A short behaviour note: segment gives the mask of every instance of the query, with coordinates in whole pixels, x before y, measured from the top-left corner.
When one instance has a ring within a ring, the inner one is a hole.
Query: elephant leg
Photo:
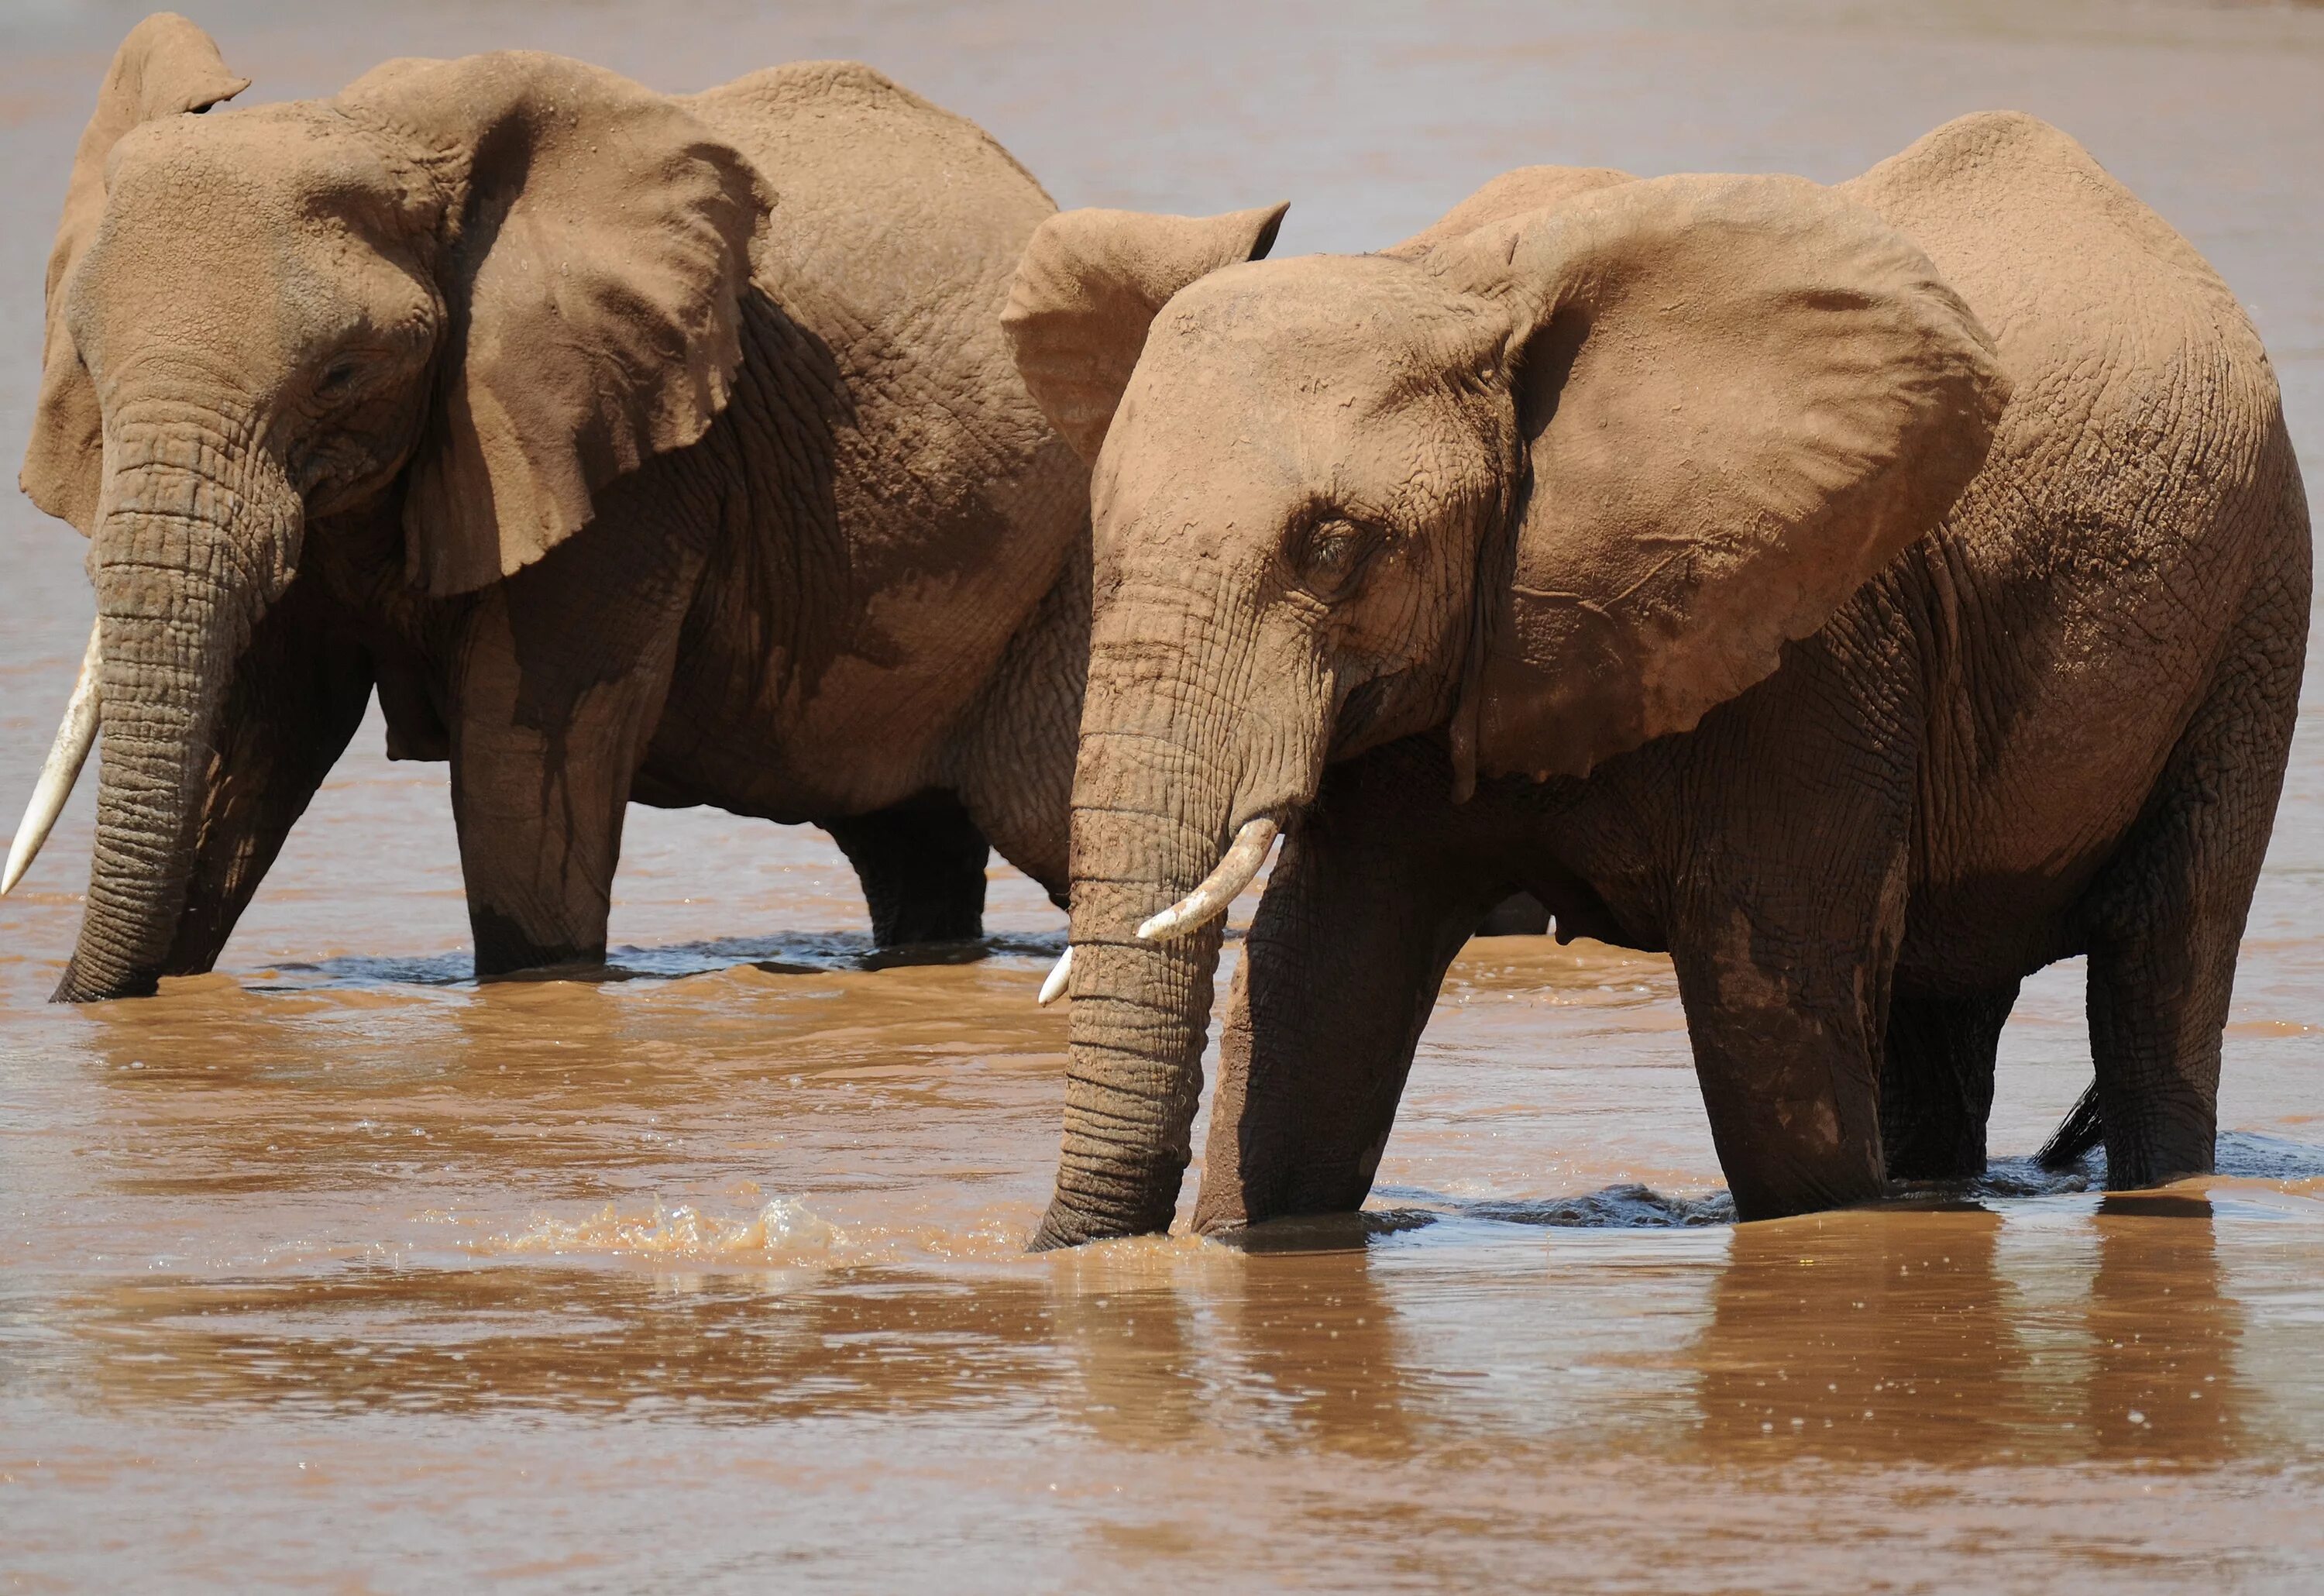
[[[1995,1065],[1999,1036],[2017,995],[2014,983],[2006,992],[1962,999],[1897,994],[1892,998],[1882,1054],[1879,1120],[1888,1178],[1895,1180],[1966,1180],[1982,1174],[1987,1165],[1987,1127],[1994,1093]]]
[[[1717,1150],[1741,1220],[1774,1218],[1872,1201],[1885,1191],[1879,1094],[1885,991],[1895,942],[1839,904],[1826,925],[1812,892],[1781,908],[1747,889],[1719,893],[1720,902],[1696,904],[1672,933],[1671,946],[1699,1079]],[[1798,911],[1788,925],[1777,918],[1784,907]]]
[[[1232,983],[1194,1229],[1208,1233],[1286,1215],[1354,1211],[1370,1193],[1419,1037],[1450,964],[1488,908],[1507,893],[1507,874],[1483,862],[1471,839],[1482,816],[1449,806],[1450,773],[1437,751],[1404,743],[1333,770],[1277,860]]]
[[[1740,1220],[1766,1219],[1872,1201],[1886,1192],[1879,1098],[1890,991],[1904,928],[1922,741],[1920,699],[1865,686],[1896,681],[1911,669],[1904,625],[1870,623],[1877,608],[1859,608],[1786,653],[1784,669],[1763,687],[1707,715],[1683,750],[1683,779],[1700,798],[1663,845],[1669,888],[1663,916],[1711,1130]]]
[[[1503,899],[1489,910],[1472,934],[1481,936],[1538,936],[1547,934],[1550,928],[1551,913],[1537,897],[1529,892],[1520,891]]]
[[[2084,900],[2089,951],[2087,1007],[2109,1186],[2149,1185],[2214,1168],[2221,1047],[2240,940],[2270,836],[2296,711],[2304,647],[2308,586],[2301,539],[2299,578],[2270,584],[2235,638],[2202,706],[2178,743],[2143,817]]]
[[[883,948],[905,944],[969,940],[982,936],[989,844],[957,799],[946,793],[929,792],[873,814],[821,821],[855,869],[869,907],[877,945]]]
[[[1072,560],[1010,646],[977,709],[954,740],[947,760],[952,785],[978,828],[1007,862],[1039,884],[1059,909],[1069,909],[1071,799],[1089,646],[1090,584],[1088,542],[1084,536]]]
[[[651,471],[627,479],[587,530],[540,562],[480,594],[464,625],[455,683],[451,751],[453,802],[480,979],[541,967],[603,963],[613,881],[632,784],[668,695],[682,623],[702,566],[699,549],[631,508]]]
[[[318,577],[296,579],[255,626],[221,711],[198,818],[186,900],[161,973],[177,976],[210,971],[292,827],[347,744],[364,715],[373,685],[372,665],[354,630],[353,619],[328,596]]]

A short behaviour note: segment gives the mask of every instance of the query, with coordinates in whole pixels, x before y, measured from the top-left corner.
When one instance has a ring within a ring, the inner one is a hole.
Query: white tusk
[[[61,723],[0,875],[0,896],[13,890],[37,855],[69,796],[97,738],[99,721],[99,630],[93,625],[82,664]]]
[[[1176,904],[1149,918],[1138,927],[1138,936],[1148,941],[1165,941],[1193,932],[1219,916],[1259,873],[1280,829],[1277,821],[1264,815],[1245,823],[1217,867],[1201,885]]]
[[[1068,985],[1074,961],[1074,951],[1070,944],[1045,980],[1039,992],[1038,1001],[1040,1006],[1047,1006],[1065,994]]]

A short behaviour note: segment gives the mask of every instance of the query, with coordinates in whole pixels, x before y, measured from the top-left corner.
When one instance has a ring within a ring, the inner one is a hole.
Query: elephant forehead
[[[316,335],[355,319],[406,321],[428,309],[377,256],[377,208],[397,185],[387,161],[361,136],[315,125],[314,117],[260,112],[149,125],[123,138],[112,159],[104,219],[73,283],[69,315],[85,358],[113,364],[134,348],[212,344],[259,358],[289,355]],[[132,344],[107,351],[116,333]]]
[[[1493,409],[1478,375],[1499,349],[1501,331],[1488,306],[1458,300],[1410,264],[1373,257],[1314,257],[1230,268],[1183,292],[1165,309],[1122,399],[1096,483],[1101,512],[1266,524],[1314,503],[1391,522],[1424,521],[1447,500],[1489,488]]]
[[[180,116],[143,125],[123,137],[109,157],[106,182],[108,217],[152,218],[223,236],[282,228],[316,217],[392,215],[406,201],[412,180],[379,141],[340,115],[317,105],[292,105]]]
[[[1392,409],[1416,396],[1443,392],[1497,347],[1506,324],[1496,309],[1471,297],[1449,292],[1438,279],[1409,263],[1377,256],[1316,256],[1239,264],[1203,277],[1168,302],[1149,331],[1139,369],[1175,386],[1199,386],[1209,400],[1240,392],[1250,401],[1369,414]]]

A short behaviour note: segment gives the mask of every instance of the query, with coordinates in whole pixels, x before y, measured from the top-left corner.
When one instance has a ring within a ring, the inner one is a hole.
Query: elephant
[[[1958,119],[1849,181],[1527,167],[1496,179],[1425,233],[1377,254],[1257,261],[1193,273],[1206,231],[1274,225],[1280,209],[1222,220],[1072,210],[1045,221],[1028,247],[1005,318],[1021,372],[1057,429],[1093,463],[1093,635],[1072,815],[1071,1039],[1060,1168],[1037,1248],[1168,1228],[1188,1161],[1223,908],[1283,839],[1231,985],[1194,1230],[1355,1209],[1370,1190],[1420,1034],[1450,961],[1489,904],[1524,887],[1572,935],[1671,955],[1718,1159],[1746,1221],[1879,1200],[1894,1181],[1958,1180],[1983,1170],[1997,1038],[2024,976],[2087,954],[2094,1112],[2114,1185],[2137,1186],[2212,1167],[2221,1038],[2240,937],[2282,786],[2302,669],[2311,576],[2308,512],[2270,364],[2242,309],[2195,251],[2063,133],[2021,114]]]
[[[23,488],[87,536],[98,613],[81,680],[10,863],[14,883],[103,728],[97,835],[87,909],[60,1001],[150,994],[161,975],[206,971],[377,689],[392,758],[447,761],[479,976],[600,961],[626,804],[699,805],[828,829],[857,868],[881,943],[978,936],[989,845],[1065,901],[1070,787],[1087,627],[1087,470],[1025,392],[998,322],[1023,245],[1055,207],[1038,182],[982,131],[853,62],[794,63],[690,96],[665,96],[582,62],[528,52],[385,63],[328,100],[221,109],[245,85],[194,23],[162,13],[126,36],[78,149],[48,278],[45,359]]]

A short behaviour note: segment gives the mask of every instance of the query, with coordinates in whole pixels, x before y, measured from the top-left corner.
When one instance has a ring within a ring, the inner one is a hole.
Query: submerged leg
[[[1416,1047],[1447,967],[1487,908],[1505,892],[1506,881],[1465,840],[1480,817],[1474,810],[1456,811],[1444,798],[1452,784],[1440,753],[1420,745],[1397,745],[1334,770],[1280,854],[1243,951],[1222,1038],[1219,1076],[1194,1228],[1210,1232],[1285,1215],[1352,1211],[1365,1200],[1382,1154]]]
[[[883,948],[905,944],[968,940],[982,936],[989,848],[985,838],[956,798],[948,793],[928,792],[875,814],[822,821],[857,872],[872,918],[876,943]]]
[[[2016,995],[2015,985],[2006,993],[1969,998],[1893,997],[1882,1054],[1880,1117],[1887,1177],[1899,1180],[1971,1179],[1984,1171],[1987,1159],[1987,1128],[1993,1098],[1997,1044]]]

